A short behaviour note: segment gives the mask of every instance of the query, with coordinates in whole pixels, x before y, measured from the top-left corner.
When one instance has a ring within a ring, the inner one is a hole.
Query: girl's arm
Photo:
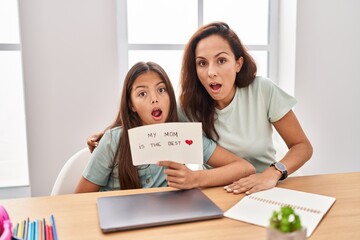
[[[94,192],[98,192],[100,190],[100,186],[93,183],[83,177],[82,176],[75,190],[75,193],[79,193]]]
[[[221,147],[217,146],[216,147],[208,162],[208,164],[215,168],[214,169],[193,171],[182,164],[170,161],[160,161],[158,165],[166,167],[164,171],[169,186],[181,189],[191,189],[191,188],[219,186],[223,185],[230,184],[238,179],[255,173],[255,168],[250,163]]]
[[[98,135],[100,140],[98,145],[95,151],[92,153],[75,190],[75,193],[94,192],[99,191],[102,186],[106,188],[109,183],[109,179],[114,169],[114,163],[113,163],[116,151],[118,147],[118,141],[120,137],[121,132],[121,128],[116,128],[108,130],[104,133]]]

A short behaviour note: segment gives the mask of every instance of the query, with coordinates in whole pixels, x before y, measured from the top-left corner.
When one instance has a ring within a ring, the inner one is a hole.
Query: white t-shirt
[[[217,144],[239,156],[244,158],[254,165],[257,172],[262,172],[272,164],[275,160],[275,149],[273,143],[272,136],[273,132],[272,123],[281,119],[285,114],[289,112],[296,103],[296,100],[281,89],[269,79],[260,77],[256,77],[252,83],[248,87],[242,88],[237,88],[235,95],[231,103],[225,108],[220,110],[216,108],[215,121],[215,127],[220,137]],[[184,118],[184,115],[180,115],[180,118]]]

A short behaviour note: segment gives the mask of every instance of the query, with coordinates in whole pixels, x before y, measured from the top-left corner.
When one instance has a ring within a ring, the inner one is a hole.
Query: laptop
[[[180,190],[139,194],[117,196],[105,197],[101,197],[97,199],[97,204],[100,227],[103,232],[109,232],[126,230],[179,223],[203,220],[219,218],[223,217],[223,211],[216,205],[199,189],[192,189],[190,190]]]

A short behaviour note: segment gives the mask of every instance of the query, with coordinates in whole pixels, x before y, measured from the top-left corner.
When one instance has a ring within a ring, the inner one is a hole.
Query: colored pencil
[[[13,230],[13,236],[15,236],[16,238],[18,230],[19,226],[19,223],[17,223]]]
[[[24,230],[24,234],[23,239],[26,240],[28,239],[28,233],[29,223],[30,219],[28,218],[27,217],[25,224]]]
[[[53,229],[51,225],[49,225],[49,236],[50,240],[54,240],[53,235]]]
[[[46,225],[46,239],[49,240],[50,240],[50,226],[48,225]]]
[[[43,240],[42,231],[42,221],[40,220],[38,220],[38,240]]]
[[[53,239],[56,240],[57,240],[57,234],[55,222],[54,216],[55,215],[51,214],[51,221],[52,225]]]
[[[22,238],[23,236],[22,237],[23,229],[23,221],[20,221],[19,223],[19,227],[17,233],[16,237],[17,235],[17,238]]]
[[[43,220],[42,227],[42,231],[43,239],[46,240],[47,240],[46,229],[46,221],[44,217]]]
[[[32,229],[31,240],[35,240],[36,228],[36,221],[33,221],[32,224]]]
[[[22,235],[21,239],[25,239],[26,223],[26,220],[23,220],[23,228]]]
[[[27,240],[31,240],[31,236],[32,232],[31,234],[32,228],[32,226],[30,220],[28,224],[28,229]]]
[[[38,240],[39,238],[39,226],[38,225],[39,221],[37,220],[35,220],[35,226],[34,231],[35,229],[34,233],[35,231],[34,236],[34,240]]]

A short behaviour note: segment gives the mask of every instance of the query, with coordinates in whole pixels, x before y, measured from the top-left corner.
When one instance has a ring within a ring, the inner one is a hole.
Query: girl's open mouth
[[[157,109],[153,109],[153,112],[152,110],[151,114],[155,119],[160,119],[162,114],[162,113],[161,109],[155,108]]]

